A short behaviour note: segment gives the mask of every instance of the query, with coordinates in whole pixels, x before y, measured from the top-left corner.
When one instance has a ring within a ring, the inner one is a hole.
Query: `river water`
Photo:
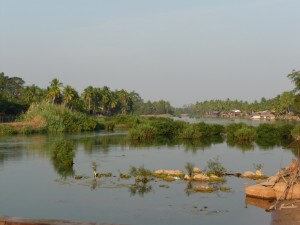
[[[271,214],[261,209],[250,205],[246,206],[244,188],[256,182],[235,177],[226,177],[226,183],[221,185],[232,188],[230,192],[200,193],[186,193],[187,183],[181,180],[170,183],[162,181],[151,181],[147,190],[135,190],[127,187],[134,183],[133,179],[125,180],[119,178],[119,173],[128,173],[131,166],[139,167],[143,165],[146,169],[183,169],[187,162],[193,163],[198,167],[205,169],[208,160],[218,157],[223,165],[228,171],[241,172],[248,170],[253,171],[253,163],[264,163],[263,172],[268,175],[272,175],[282,167],[288,165],[295,156],[291,151],[284,149],[280,146],[261,148],[255,145],[251,147],[241,149],[235,146],[229,146],[226,142],[218,140],[214,142],[198,143],[161,142],[144,145],[132,145],[126,141],[124,132],[107,133],[106,132],[56,136],[40,135],[0,137],[0,203],[0,215],[24,217],[29,218],[64,219],[120,224],[142,224],[146,225],[161,224],[171,225],[182,224],[199,224],[203,225],[220,224],[236,225],[271,224]],[[51,153],[54,143],[62,139],[73,140],[76,144],[76,153],[74,161],[73,171],[67,173],[57,168],[51,159]],[[113,176],[93,181],[91,164],[94,160],[98,165],[98,171],[102,173],[111,172]],[[82,179],[78,180],[67,174],[73,174],[87,176]]]

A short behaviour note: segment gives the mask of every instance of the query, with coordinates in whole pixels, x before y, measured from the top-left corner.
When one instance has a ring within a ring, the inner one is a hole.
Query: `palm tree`
[[[60,97],[61,97],[62,94],[61,93],[62,83],[56,78],[54,79],[50,82],[50,87],[48,87],[48,88],[47,96],[50,100],[51,98],[52,104],[54,104],[56,100]]]
[[[89,86],[83,90],[82,97],[83,99],[88,101],[88,111],[91,111],[91,102],[95,92],[94,88],[91,86]]]
[[[292,82],[296,85],[295,90],[298,91],[300,90],[300,71],[292,70],[292,72],[286,76],[290,79],[291,79]]]
[[[71,104],[71,109],[72,107],[72,102],[74,99],[78,99],[79,98],[78,93],[76,90],[69,85],[65,86],[67,87],[64,87],[63,93],[63,97],[64,105],[66,105]]]
[[[46,91],[40,88],[35,85],[30,85],[32,86],[28,86],[23,90],[22,97],[25,103],[29,104],[33,102],[37,102],[41,101]]]

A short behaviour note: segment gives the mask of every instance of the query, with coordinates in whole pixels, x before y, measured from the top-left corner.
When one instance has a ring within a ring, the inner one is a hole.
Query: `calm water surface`
[[[218,192],[210,194],[185,192],[188,184],[181,180],[170,183],[161,181],[152,181],[149,190],[145,193],[129,189],[128,185],[133,184],[134,180],[119,179],[119,172],[127,173],[131,165],[138,167],[142,165],[151,170],[162,169],[179,169],[184,170],[185,163],[190,162],[203,169],[205,168],[209,159],[219,156],[222,163],[229,171],[242,172],[248,170],[253,170],[253,163],[264,163],[263,172],[270,176],[282,167],[287,165],[295,157],[293,153],[279,146],[264,149],[254,146],[246,150],[235,147],[230,147],[224,142],[203,144],[199,143],[174,143],[154,144],[146,146],[136,146],[128,144],[124,138],[124,133],[90,133],[86,134],[61,136],[16,136],[0,138],[0,178],[1,182],[0,203],[0,215],[7,215],[31,218],[66,219],[124,224],[199,224],[203,225],[220,224],[236,225],[271,224],[271,215],[262,209],[251,206],[246,207],[244,189],[246,185],[250,185],[254,182],[234,177],[227,177],[227,183],[222,185],[233,188],[230,192]],[[76,155],[74,159],[73,173],[79,175],[86,175],[91,177],[85,179],[77,180],[56,168],[51,158],[51,150],[54,142],[63,139],[70,139],[76,143]],[[115,177],[98,179],[97,183],[93,182],[91,164],[92,160],[98,163],[100,172],[111,172]],[[169,188],[159,187],[167,184]]]

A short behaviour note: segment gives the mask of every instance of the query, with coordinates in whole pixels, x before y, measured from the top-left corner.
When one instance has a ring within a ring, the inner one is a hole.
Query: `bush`
[[[38,132],[45,131],[49,133],[73,132],[86,131],[91,131],[95,129],[97,125],[96,120],[92,117],[82,113],[74,112],[67,108],[63,106],[59,105],[44,103],[35,103],[30,106],[28,111],[20,117],[20,120],[24,122],[33,121],[38,120],[35,118],[39,118],[40,124],[37,125],[38,128],[33,128]]]
[[[171,119],[167,118],[155,118],[149,120],[151,126],[155,128],[157,132],[156,135],[158,136],[165,137],[169,137],[167,138],[178,136],[179,132],[183,129],[185,123],[184,123],[181,121],[175,121]]]
[[[128,137],[132,140],[140,142],[141,141],[148,141],[152,140],[156,137],[157,131],[155,128],[148,124],[143,124],[136,126],[136,127],[129,130]]]
[[[278,130],[278,134],[281,139],[288,139],[292,138],[292,132],[291,134],[292,130],[296,127],[295,126],[294,124],[282,124],[284,125],[279,125]]]
[[[223,167],[223,166],[219,160],[219,157],[214,157],[216,158],[210,159],[207,163],[207,171],[206,169],[207,174],[213,174],[220,177],[220,176],[224,176],[225,175],[227,171],[225,167]]]
[[[252,141],[255,137],[256,133],[255,128],[251,127],[243,127],[239,129],[234,133],[235,139],[242,143],[247,143],[252,142]]]
[[[8,135],[15,134],[16,132],[16,131],[13,126],[7,125],[0,125],[0,135]]]
[[[187,124],[185,128],[179,133],[179,138],[186,139],[200,139],[202,137],[202,133],[199,130],[198,126],[195,124]]]
[[[291,135],[292,135],[294,139],[296,139],[300,137],[300,124],[297,124],[291,131]]]

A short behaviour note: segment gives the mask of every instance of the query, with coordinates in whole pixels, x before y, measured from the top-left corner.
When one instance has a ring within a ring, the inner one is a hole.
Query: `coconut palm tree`
[[[82,98],[88,102],[88,111],[91,111],[91,102],[95,92],[95,90],[92,86],[88,86],[88,87],[84,89],[82,94]]]
[[[72,108],[72,102],[77,99],[79,98],[78,92],[73,88],[69,85],[68,84],[65,88],[64,86],[63,93],[63,101],[65,106],[70,105],[71,110]]]
[[[47,95],[48,99],[50,99],[52,103],[53,104],[54,104],[56,100],[62,96],[61,89],[63,85],[56,77],[55,79],[53,79],[50,83],[50,87],[48,87]]]

